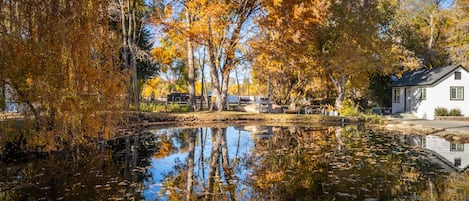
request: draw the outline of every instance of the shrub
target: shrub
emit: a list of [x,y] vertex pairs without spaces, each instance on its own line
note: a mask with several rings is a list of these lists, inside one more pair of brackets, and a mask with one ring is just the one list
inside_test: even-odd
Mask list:
[[380,124],[384,123],[384,120],[382,116],[381,115],[373,114],[366,114],[368,115],[363,115],[363,117],[367,123],[376,124]]
[[162,112],[166,110],[165,107],[166,106],[161,104],[145,103],[141,103],[140,106],[140,111],[145,112]]
[[454,108],[456,109],[452,109],[449,111],[449,115],[452,116],[461,116],[461,112],[460,109]]
[[358,116],[361,114],[358,108],[358,106],[357,104],[352,101],[354,100],[349,99],[345,99],[342,104],[342,106],[340,110],[339,109],[339,114],[343,116]]
[[189,107],[187,106],[181,106],[177,104],[172,103],[167,105],[163,104],[145,103],[141,103],[140,106],[140,111],[145,112],[187,112],[189,111]]
[[437,107],[436,109],[435,107],[434,114],[436,116],[448,116],[448,114],[449,114],[447,109],[442,107]]

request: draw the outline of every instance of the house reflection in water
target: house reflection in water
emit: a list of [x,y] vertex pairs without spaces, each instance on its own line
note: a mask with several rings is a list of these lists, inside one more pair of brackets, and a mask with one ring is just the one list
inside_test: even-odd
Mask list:
[[279,130],[280,128],[281,127],[263,126],[242,126],[240,127],[235,127],[236,130],[243,131],[247,131],[256,136],[253,136],[257,139],[268,139],[272,137],[273,135],[273,131],[275,130]]
[[397,138],[399,138],[399,142],[404,144],[421,147],[433,154],[437,163],[439,163],[445,171],[456,171],[461,172],[468,168],[469,164],[469,143],[461,143],[451,142],[443,138],[436,136],[432,135],[424,136],[410,136],[402,135]]

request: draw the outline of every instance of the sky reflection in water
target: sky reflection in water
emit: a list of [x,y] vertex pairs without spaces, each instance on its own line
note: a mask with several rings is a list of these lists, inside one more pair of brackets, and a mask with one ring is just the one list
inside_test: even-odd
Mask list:
[[[417,147],[425,146],[428,138],[444,140],[435,136],[387,136],[369,131],[361,131],[356,126],[340,127],[270,127],[249,126],[245,127],[230,127],[220,135],[221,140],[212,139],[211,129],[199,129],[194,132],[196,136],[193,140],[194,148],[194,165],[190,166],[187,161],[190,152],[187,148],[190,140],[177,145],[177,141],[171,141],[180,148],[174,149],[172,155],[152,160],[152,180],[147,182],[144,196],[147,200],[164,199],[184,199],[263,200],[267,199],[278,200],[292,199],[307,200],[390,200],[398,199],[413,200],[426,200],[439,195],[441,199],[458,197],[461,193],[461,189],[455,193],[441,193],[434,196],[435,192],[445,192],[448,183],[442,182],[449,174],[440,172],[443,158],[438,155],[428,157],[428,151]],[[222,144],[226,139],[229,168],[224,167],[223,148]],[[160,135],[177,136],[176,130],[168,130]],[[213,143],[221,147],[217,154],[213,152]],[[446,166],[442,169],[447,172],[457,171]],[[193,172],[193,177],[187,175],[189,171]],[[210,183],[211,174],[215,181]],[[210,157],[216,155],[217,160]],[[439,150],[446,150],[444,146]]]
[[71,153],[53,154],[47,157],[31,160],[0,161],[0,200],[139,200],[344,200],[469,200],[469,177],[464,171],[469,163],[469,145],[462,142],[450,142],[436,136],[393,135],[364,129],[360,126],[352,125],[344,127],[285,127],[243,126],[223,128],[169,129],[151,130],[139,136],[116,140],[104,145]]

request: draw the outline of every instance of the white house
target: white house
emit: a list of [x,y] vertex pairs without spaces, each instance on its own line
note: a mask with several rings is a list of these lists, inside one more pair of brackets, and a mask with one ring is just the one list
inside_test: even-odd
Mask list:
[[435,162],[441,164],[445,164],[441,167],[446,167],[446,171],[455,171],[462,172],[469,167],[469,143],[458,143],[449,141],[444,138],[438,136],[430,135],[425,136],[413,135],[400,135],[399,138],[399,142],[403,144],[422,147],[428,151],[430,151],[435,158],[432,158]]
[[457,143],[452,142],[448,141],[443,138],[436,136],[429,135],[424,137],[424,142],[423,144],[424,148],[433,151],[439,159],[443,161],[448,165],[457,170],[461,172],[468,168],[469,164],[469,150],[467,149],[469,144]]
[[469,71],[464,68],[460,65],[451,65],[451,66],[429,69],[426,68],[414,71],[404,74],[402,78],[393,83],[392,88],[392,113],[411,113],[419,118],[432,120],[434,117],[434,110],[438,107],[442,107],[449,110],[454,109],[459,109],[464,116],[469,116],[469,97],[465,98],[464,88],[469,89]]

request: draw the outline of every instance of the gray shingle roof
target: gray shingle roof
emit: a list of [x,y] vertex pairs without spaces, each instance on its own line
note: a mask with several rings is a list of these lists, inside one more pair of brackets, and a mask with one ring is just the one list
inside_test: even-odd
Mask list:
[[[392,84],[392,87],[413,86],[417,86],[432,85],[434,84],[447,75],[455,70],[460,67],[463,67],[460,65],[452,65],[444,67],[430,69],[424,68],[406,73],[402,76],[402,78]],[[466,69],[462,68],[463,69],[467,71]]]

